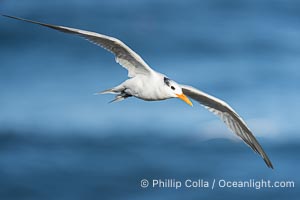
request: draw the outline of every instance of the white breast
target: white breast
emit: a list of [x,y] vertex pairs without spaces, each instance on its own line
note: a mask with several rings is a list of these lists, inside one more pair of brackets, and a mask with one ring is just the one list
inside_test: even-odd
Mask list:
[[157,73],[151,76],[149,76],[139,75],[124,82],[124,85],[126,89],[126,92],[136,97],[141,99],[150,101],[161,100],[167,99],[171,97],[166,90],[166,86],[163,81],[163,77],[162,75]]

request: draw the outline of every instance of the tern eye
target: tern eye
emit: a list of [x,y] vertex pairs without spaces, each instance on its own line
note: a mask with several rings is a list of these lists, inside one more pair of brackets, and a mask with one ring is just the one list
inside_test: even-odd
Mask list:
[[175,90],[175,87],[173,86],[170,87],[172,88],[170,89]]

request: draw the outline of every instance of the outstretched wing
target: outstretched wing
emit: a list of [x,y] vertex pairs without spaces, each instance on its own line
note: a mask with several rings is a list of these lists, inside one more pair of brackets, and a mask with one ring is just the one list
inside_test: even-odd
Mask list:
[[3,16],[18,20],[19,20],[40,25],[53,29],[66,33],[75,34],[80,36],[99,46],[100,46],[109,51],[115,55],[116,62],[118,63],[128,70],[128,76],[133,77],[139,74],[148,74],[153,71],[145,62],[141,57],[121,41],[118,39],[108,36],[93,32],[72,28],[61,26],[52,25],[30,20],[20,18],[12,16],[6,15],[1,15]]
[[181,85],[183,93],[193,99],[197,101],[210,111],[221,118],[224,123],[228,126],[230,130],[238,136],[248,145],[256,152],[261,155],[268,167],[273,168],[273,166],[270,160],[265,152],[243,120],[227,103],[219,99],[205,93],[197,89],[190,86]]

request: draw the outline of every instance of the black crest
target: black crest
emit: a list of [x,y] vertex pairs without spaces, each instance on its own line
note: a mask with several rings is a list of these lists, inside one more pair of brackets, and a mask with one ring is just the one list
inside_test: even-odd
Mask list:
[[169,86],[170,86],[170,79],[166,77],[164,77],[164,83]]

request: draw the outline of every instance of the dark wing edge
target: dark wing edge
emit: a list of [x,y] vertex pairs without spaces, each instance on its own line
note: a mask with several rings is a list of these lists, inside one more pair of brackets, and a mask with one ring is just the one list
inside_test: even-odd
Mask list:
[[262,157],[268,167],[274,169],[273,165],[265,152],[244,121],[227,103],[219,99],[190,86],[181,85],[183,93],[193,99],[197,101],[201,104],[211,112],[220,117],[223,122],[227,125],[230,130],[238,136],[251,148]]
[[140,56],[131,49],[125,44],[121,41],[119,39],[108,36],[93,32],[72,28],[67,27],[48,24],[35,21],[21,18],[4,14],[0,14],[2,16],[31,23],[40,25],[66,33],[78,35],[99,46],[114,54],[116,57],[116,62],[128,70],[128,76],[133,77],[137,74],[148,74],[153,71]]

